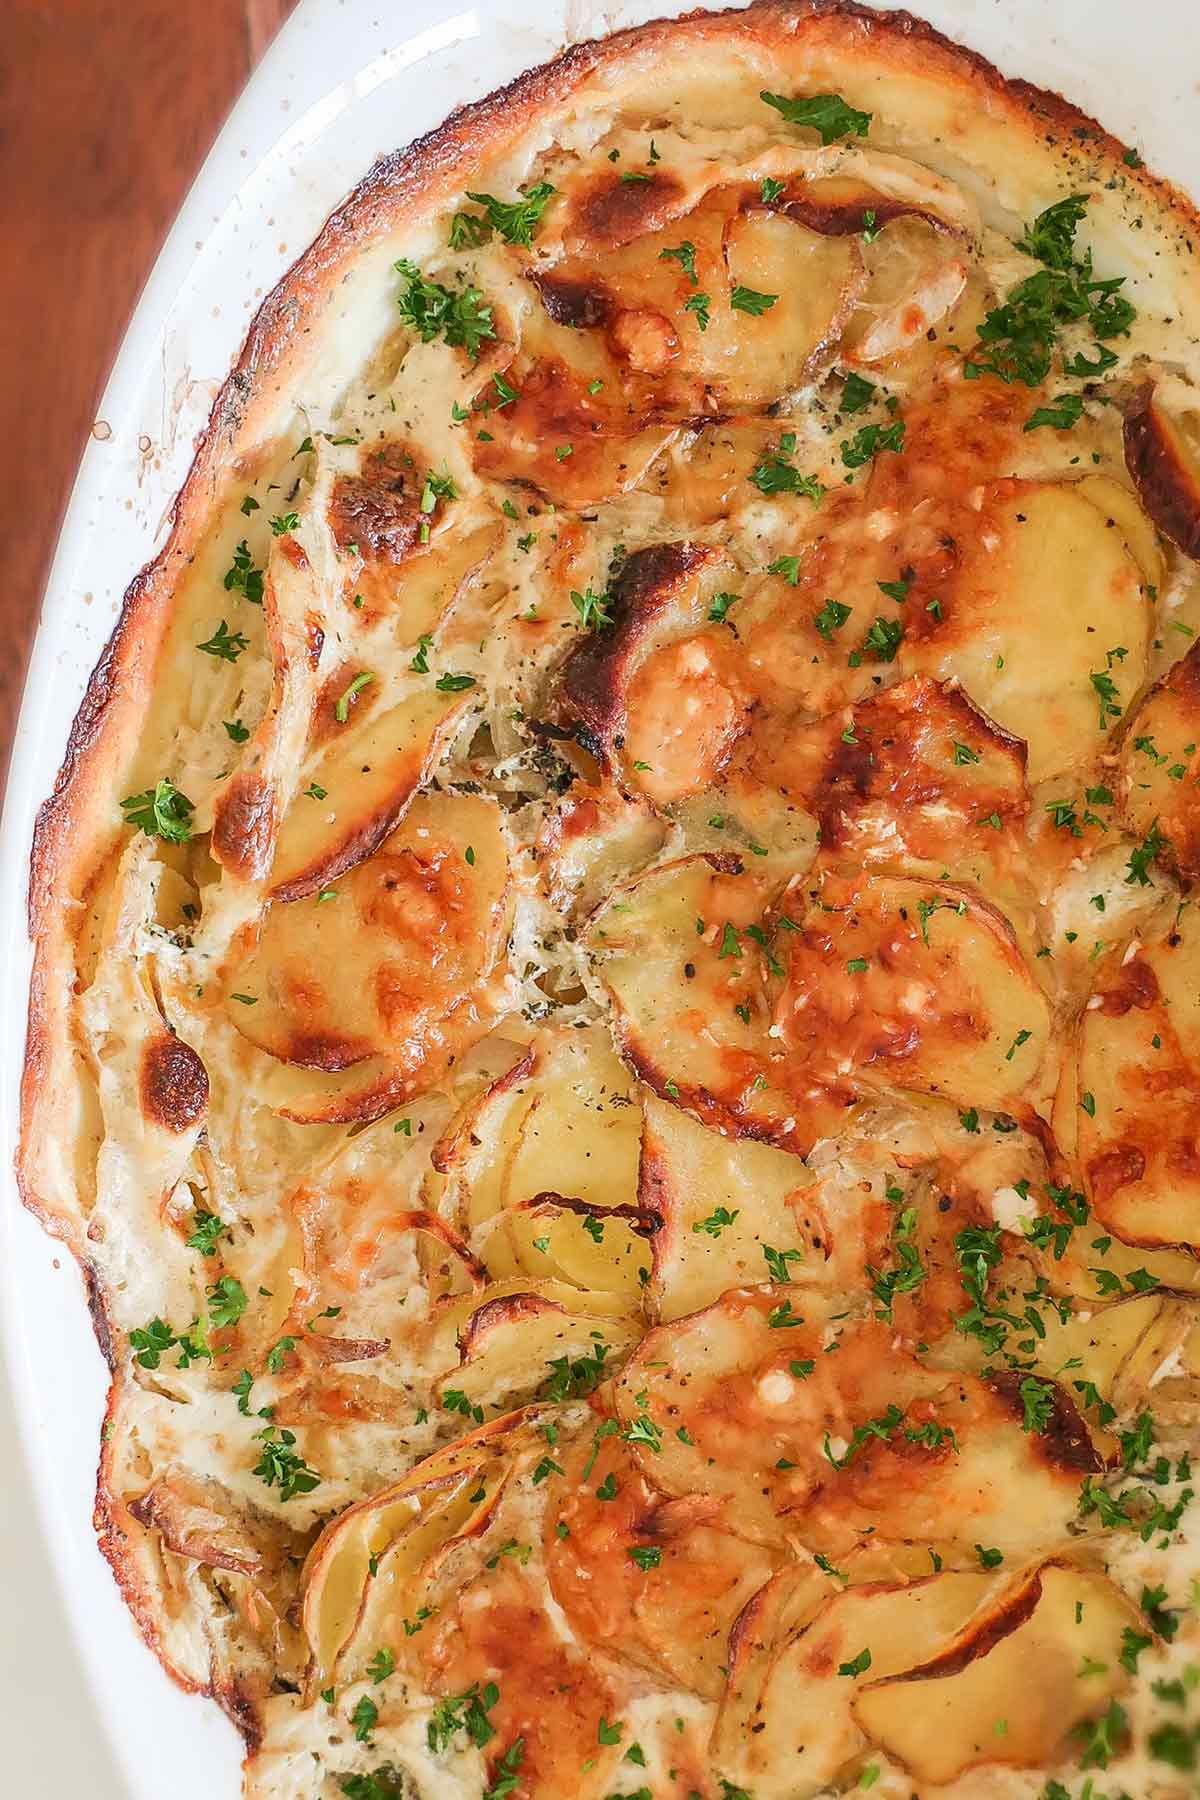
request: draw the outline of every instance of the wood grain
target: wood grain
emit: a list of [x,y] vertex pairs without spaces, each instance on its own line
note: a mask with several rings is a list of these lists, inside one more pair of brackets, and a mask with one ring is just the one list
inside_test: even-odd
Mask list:
[[6,0],[0,76],[0,241],[6,246],[6,278],[0,285],[0,346],[5,372],[0,387],[0,520],[2,524],[0,623],[7,652],[0,661],[0,773],[7,763],[17,701],[62,511],[113,355],[163,237],[208,147],[252,67],[296,0]]

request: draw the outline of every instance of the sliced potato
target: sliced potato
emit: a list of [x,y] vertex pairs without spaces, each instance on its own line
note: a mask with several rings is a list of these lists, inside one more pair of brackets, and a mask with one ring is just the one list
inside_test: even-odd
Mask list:
[[650,1260],[647,1238],[651,1224],[638,1216],[638,1165],[641,1119],[634,1082],[614,1053],[606,1031],[568,1029],[540,1034],[521,1064],[489,1089],[435,1151],[435,1161],[449,1176],[444,1202],[455,1224],[494,1276],[524,1273],[563,1280],[584,1291],[620,1293],[635,1310]]
[[[624,1056],[648,1085],[714,1124],[741,1133],[790,1144],[797,1130],[791,1101],[772,1081],[767,1059],[766,962],[756,939],[743,937],[748,927],[763,931],[771,888],[731,856],[701,855],[662,865],[617,892],[592,920],[585,943],[616,1006],[615,1031]],[[829,1106],[822,1116],[831,1129],[842,1109]],[[814,1109],[810,1108],[802,1126],[807,1138]]]
[[805,1201],[812,1180],[800,1159],[767,1145],[719,1135],[672,1105],[647,1097],[641,1147],[640,1198],[643,1208],[661,1220],[653,1238],[653,1271],[648,1292],[660,1320],[671,1320],[704,1307],[734,1286],[760,1283],[769,1273],[763,1247],[779,1251],[797,1280],[822,1266],[828,1252],[823,1221]]
[[[689,754],[700,749],[710,770],[718,768],[739,727],[736,676],[730,646],[711,633],[696,637],[716,591],[736,577],[731,562],[719,549],[703,544],[676,542],[648,546],[628,556],[612,585],[612,627],[582,635],[563,665],[557,690],[560,714],[581,732],[584,745],[596,756],[604,773],[657,798],[670,799],[687,790]],[[681,672],[675,669],[681,655],[691,672],[692,694],[681,719],[670,713],[670,695]],[[709,731],[705,716],[718,690],[725,697],[715,731]],[[636,770],[644,740],[656,760],[644,771]]]
[[1121,749],[1120,805],[1124,821],[1142,841],[1163,839],[1159,854],[1188,884],[1200,877],[1200,647],[1198,643],[1150,690],[1130,722]]
[[910,1090],[997,1110],[1010,1109],[1035,1092],[1050,1036],[1050,1011],[1006,920],[973,889],[883,875],[877,877],[805,879],[804,894],[784,895],[784,914],[799,914],[800,929],[779,937],[788,973],[774,1013],[783,1043],[792,1058],[789,1076],[800,1063],[804,1078],[828,1091]]
[[552,905],[573,921],[592,912],[619,880],[645,866],[666,842],[667,825],[646,802],[628,799],[612,784],[589,786],[577,782],[548,817],[537,839],[538,871]]
[[1098,1219],[1127,1243],[1159,1247],[1184,1246],[1200,1250],[1200,1168],[1196,1154],[1196,1119],[1200,1096],[1200,916],[1194,907],[1184,907],[1173,929],[1143,947],[1137,940],[1101,968],[1095,991],[1079,1022],[1078,1089],[1092,1096],[1092,1107],[1082,1108],[1078,1122],[1079,1155],[1091,1204]]
[[823,856],[876,869],[979,884],[1003,908],[1026,920],[1033,906],[1024,743],[993,724],[957,686],[915,675],[807,726],[770,713],[755,718],[726,775],[730,793],[807,809],[816,822]]
[[[733,1533],[720,1516],[720,1505],[702,1493],[675,1501],[658,1492],[618,1438],[601,1439],[596,1453],[594,1434],[589,1432],[565,1461],[569,1498],[546,1521],[543,1543],[552,1591],[579,1638],[601,1651],[632,1662],[710,1699],[719,1699],[723,1687],[730,1627],[746,1601],[773,1574],[778,1555]],[[641,1548],[659,1552],[653,1568],[641,1568],[630,1552]]]
[[902,1763],[916,1781],[938,1784],[952,1781],[969,1769],[993,1763],[1040,1770],[1052,1762],[1076,1725],[1101,1713],[1131,1682],[1122,1661],[1123,1633],[1139,1631],[1142,1617],[1111,1582],[1093,1571],[1049,1564],[1033,1578],[1029,1595],[1015,1591],[997,1619],[975,1617],[935,1661],[859,1687],[852,1702],[853,1717],[868,1739]]
[[843,361],[865,367],[893,362],[925,339],[927,333],[951,315],[966,290],[969,268],[965,247],[928,218],[908,213],[885,221],[864,252],[868,279],[845,332],[842,353]]
[[313,1654],[313,1687],[325,1686],[356,1627],[371,1574],[371,1563],[399,1544],[404,1547],[390,1574],[393,1586],[403,1580],[437,1544],[457,1533],[479,1505],[467,1496],[478,1488],[482,1469],[497,1466],[524,1417],[519,1414],[491,1422],[454,1445],[427,1458],[399,1482],[350,1507],[329,1524],[315,1543],[306,1564],[302,1623]]
[[[325,887],[371,855],[395,827],[469,709],[470,699],[440,694],[431,683],[393,706],[373,704],[356,710],[353,717],[304,761],[292,800],[279,827],[270,879],[274,899],[296,901]],[[344,686],[354,678],[346,673]]]
[[[482,797],[436,795],[424,798],[370,860],[351,871],[329,897],[273,905],[253,942],[225,973],[228,1015],[241,1034],[276,1059],[336,1078],[354,1072],[342,1084],[352,1093],[389,1085],[392,1096],[429,1084],[448,1058],[481,1036],[489,1017],[485,983],[495,970],[507,939],[508,853],[500,809]],[[306,1086],[321,1096],[321,1086],[310,1079]],[[320,1097],[309,1116],[322,1116]]]
[[[589,360],[584,343],[563,345],[564,354],[531,360],[521,356],[503,371],[504,378],[518,393],[512,404],[490,414],[491,426],[486,441],[473,440],[472,453],[477,471],[488,479],[526,484],[555,506],[582,510],[613,498],[637,484],[677,432],[677,426],[653,423],[622,405],[612,363],[605,353]],[[484,397],[495,395],[490,383]]]
[[718,1768],[761,1800],[812,1800],[868,1742],[853,1713],[866,1679],[901,1674],[928,1659],[957,1637],[973,1618],[988,1618],[1004,1579],[977,1571],[943,1574],[902,1586],[870,1582],[835,1595],[766,1658],[751,1659],[744,1673],[750,1692],[738,1692],[740,1671],[735,1670],[714,1731],[713,1756]]
[[[664,229],[648,229],[605,251],[600,277],[593,258],[564,260],[537,281],[545,309],[556,322],[573,324],[583,337],[601,333],[631,402],[649,412],[690,420],[719,405],[722,410],[763,408],[797,386],[831,354],[863,279],[862,252],[853,237],[825,235],[766,207],[741,208],[741,191],[733,186],[708,194],[699,206]],[[695,278],[663,253],[683,239],[692,246]],[[709,295],[709,318],[704,330],[686,303],[696,291]],[[733,305],[737,289],[767,299]]]
[[420,1686],[435,1695],[458,1696],[495,1682],[496,1698],[486,1713],[494,1737],[484,1749],[493,1771],[515,1739],[521,1741],[521,1791],[550,1800],[601,1800],[622,1783],[617,1769],[631,1738],[606,1745],[600,1741],[600,1720],[618,1720],[630,1688],[613,1665],[571,1640],[547,1603],[545,1586],[536,1567],[523,1567],[521,1556],[494,1554],[477,1567],[473,1556],[465,1569],[447,1567],[445,1582],[426,1588],[424,1602],[431,1612],[419,1632],[401,1647],[419,1672]]
[[[1200,400],[1175,382],[1168,392],[1160,393],[1159,383],[1146,383],[1126,416],[1124,431],[1125,458],[1145,509],[1160,531],[1193,559],[1200,559]],[[1170,400],[1184,400],[1187,404],[1172,406]]]
[[449,1390],[463,1395],[472,1407],[505,1408],[518,1399],[531,1399],[551,1376],[553,1364],[603,1356],[606,1369],[631,1348],[641,1333],[635,1322],[567,1308],[537,1293],[516,1293],[486,1300],[468,1315],[459,1334],[461,1365],[444,1376],[436,1388],[442,1403]]
[[1140,572],[1119,533],[1108,529],[1102,513],[1067,483],[1023,484],[1000,483],[978,516],[939,621],[914,621],[920,631],[906,637],[896,661],[904,668],[960,680],[973,701],[1003,728],[1026,740],[1030,781],[1036,782],[1077,767],[1108,746],[1144,679],[1152,625],[1151,610],[1141,591]]
[[1043,1553],[1060,1542],[1075,1514],[1082,1481],[1101,1467],[1078,1414],[1064,1391],[1046,1383],[1050,1407],[1043,1432],[1026,1433],[1021,1382],[1000,1374],[988,1380],[931,1367],[900,1349],[890,1326],[854,1321],[845,1304],[805,1283],[803,1265],[794,1284],[729,1292],[708,1309],[649,1332],[614,1384],[615,1403],[650,1480],[675,1495],[706,1491],[734,1507],[740,1528],[767,1544],[792,1533],[805,1544],[840,1557],[862,1537],[927,1543],[962,1536],[1020,1554]]
[[1158,591],[1164,578],[1165,562],[1159,539],[1152,522],[1129,487],[1109,475],[1097,474],[1083,477],[1077,484],[1077,492],[1101,512],[1108,526],[1118,531],[1138,566],[1146,589]]

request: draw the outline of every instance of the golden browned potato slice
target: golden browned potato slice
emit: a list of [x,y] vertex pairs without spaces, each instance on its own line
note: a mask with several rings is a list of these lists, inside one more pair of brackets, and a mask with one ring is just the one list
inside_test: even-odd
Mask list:
[[1175,927],[1144,946],[1135,939],[1101,968],[1094,992],[1080,1020],[1078,1041],[1079,1155],[1091,1204],[1098,1219],[1127,1243],[1200,1248],[1200,1167],[1196,1152],[1196,1119],[1200,1096],[1200,920],[1194,907],[1181,908]]
[[739,1528],[768,1544],[790,1534],[838,1558],[866,1534],[888,1541],[981,1540],[1014,1554],[1044,1551],[1058,1542],[1075,1514],[1083,1478],[1101,1467],[1068,1395],[1047,1381],[1038,1387],[1044,1413],[1039,1431],[1025,1430],[1028,1396],[1018,1377],[979,1378],[932,1368],[898,1349],[890,1326],[849,1321],[845,1304],[806,1284],[801,1264],[791,1285],[731,1291],[706,1310],[650,1331],[615,1383],[616,1406],[649,1479],[676,1496],[706,1490],[736,1508]]
[[478,433],[471,448],[477,472],[484,477],[529,485],[556,507],[581,510],[609,500],[637,484],[679,428],[638,416],[621,402],[611,362],[605,354],[589,359],[582,343],[563,345],[564,355],[520,356],[502,372],[506,384],[517,391],[517,399],[492,415],[487,440],[480,443]]
[[[1160,394],[1158,383],[1147,383],[1125,418],[1124,439],[1126,463],[1136,484],[1143,506],[1161,532],[1192,558],[1200,559],[1200,411],[1194,397],[1174,383],[1170,393]],[[1171,399],[1190,400],[1190,405],[1171,406]]]
[[904,1673],[954,1642],[971,1620],[989,1618],[1005,1580],[995,1574],[948,1572],[904,1585],[867,1583],[834,1595],[764,1656],[749,1656],[742,1667],[735,1664],[714,1732],[713,1755],[717,1768],[760,1800],[812,1800],[868,1742],[854,1715],[855,1703],[866,1680]]
[[[742,189],[731,187],[711,192],[695,209],[662,228],[644,230],[606,252],[598,274],[595,260],[567,258],[537,280],[544,308],[556,322],[602,334],[631,401],[660,416],[693,419],[719,405],[723,411],[763,408],[802,383],[832,353],[863,279],[862,253],[855,238],[814,232],[791,216],[753,203],[744,207]],[[664,254],[689,245],[691,259]]]
[[851,1712],[866,1737],[900,1762],[917,1782],[947,1783],[970,1769],[990,1764],[1039,1769],[1056,1761],[1056,1753],[1078,1724],[1105,1711],[1110,1701],[1130,1687],[1130,1675],[1121,1660],[1124,1635],[1140,1631],[1141,1616],[1112,1583],[1096,1572],[1049,1563],[1030,1580],[1028,1593],[1012,1592],[998,1618],[975,1617],[932,1663],[857,1685]]
[[[395,1649],[418,1669],[421,1687],[434,1694],[459,1696],[494,1683],[499,1692],[486,1714],[494,1736],[484,1747],[490,1781],[499,1779],[502,1753],[517,1739],[522,1743],[520,1791],[532,1800],[602,1800],[622,1783],[618,1769],[632,1735],[607,1745],[601,1741],[600,1722],[619,1720],[630,1687],[613,1665],[570,1640],[547,1604],[544,1581],[537,1566],[523,1567],[521,1556],[493,1554],[469,1580],[459,1568],[447,1573],[453,1577],[427,1591],[429,1614],[418,1633]],[[400,1620],[392,1628],[399,1637]]]
[[561,716],[579,729],[582,742],[597,758],[604,773],[659,800],[670,800],[713,779],[744,721],[745,701],[739,695],[730,635],[701,631],[716,592],[737,578],[729,557],[711,546],[674,541],[643,548],[626,558],[606,600],[612,624],[584,634],[566,659],[559,677],[557,699]]
[[[500,808],[483,797],[432,795],[420,800],[375,855],[317,897],[271,907],[256,938],[225,972],[228,1015],[241,1034],[276,1060],[334,1078],[329,1088],[312,1079],[298,1083],[291,1116],[349,1116],[350,1096],[381,1090],[395,1100],[430,1082],[449,1057],[481,1036],[490,1018],[488,980],[495,975],[507,938],[508,855]],[[305,1091],[313,1093],[309,1112],[302,1111]]]
[[822,883],[806,878],[803,893],[784,894],[784,916],[798,916],[800,930],[780,935],[778,955],[786,961],[786,979],[774,1011],[780,1039],[789,1054],[789,1077],[797,1087],[796,1068],[829,1091],[909,1090],[994,1110],[1010,1109],[1035,1092],[1049,1043],[1050,1011],[1006,919],[973,889],[885,875],[857,879],[829,875]]
[[1102,513],[1068,483],[1015,485],[1000,485],[982,508],[969,540],[961,546],[962,560],[938,619],[912,614],[897,660],[900,667],[960,680],[973,701],[1003,728],[1026,740],[1030,781],[1037,782],[1085,763],[1096,753],[1109,749],[1119,724],[1144,681],[1152,621],[1137,567],[1118,532],[1109,529]]
[[1200,876],[1200,647],[1198,643],[1151,689],[1130,722],[1121,748],[1120,803],[1124,823],[1142,840],[1154,840],[1163,859],[1189,884]]
[[[276,900],[295,901],[317,892],[370,856],[396,826],[471,706],[469,698],[438,693],[431,682],[425,691],[412,692],[392,707],[375,684],[363,691],[351,719],[318,737],[319,749],[306,759],[278,833],[270,878],[272,895]],[[355,680],[353,673],[346,670],[335,684],[342,693]]]
[[704,1307],[734,1286],[759,1283],[770,1275],[763,1248],[777,1250],[795,1279],[813,1279],[827,1256],[824,1224],[805,1197],[812,1184],[808,1170],[798,1158],[753,1140],[726,1137],[705,1127],[675,1106],[647,1096],[641,1146],[640,1201],[644,1210],[661,1220],[652,1239],[653,1269],[648,1295],[660,1319],[671,1320]]
[[636,1311],[650,1262],[648,1239],[651,1223],[638,1213],[638,1167],[641,1121],[635,1082],[616,1056],[606,1031],[595,1028],[585,1031],[568,1029],[540,1034],[521,1063],[494,1084],[447,1135],[434,1156],[448,1178],[443,1204],[454,1224],[493,1275],[526,1274],[559,1279],[586,1293],[601,1291],[621,1296]]
[[579,1639],[603,1652],[630,1661],[709,1699],[719,1699],[723,1688],[730,1627],[748,1598],[770,1578],[779,1556],[737,1535],[717,1503],[704,1494],[671,1500],[656,1489],[619,1439],[609,1436],[598,1441],[590,1430],[564,1460],[568,1497],[546,1522],[543,1545],[552,1590]]
[[[768,912],[770,887],[736,858],[703,854],[659,867],[617,892],[590,924],[585,944],[615,1005],[614,1031],[623,1056],[651,1088],[718,1126],[788,1144],[797,1130],[791,1101],[772,1081],[767,1059],[769,1011],[764,980],[772,957]],[[830,1106],[821,1116],[833,1124],[843,1109]]]
[[1024,827],[1029,808],[1024,743],[993,724],[958,687],[915,675],[807,727],[769,715],[754,723],[729,769],[729,786],[777,791],[777,803],[801,803],[816,819],[823,854],[869,867],[980,883],[994,896],[1026,889],[1030,844]]

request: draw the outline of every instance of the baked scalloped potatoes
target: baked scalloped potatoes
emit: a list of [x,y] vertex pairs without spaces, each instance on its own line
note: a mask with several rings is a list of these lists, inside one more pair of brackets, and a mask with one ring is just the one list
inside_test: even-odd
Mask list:
[[1194,884],[1200,871],[1200,265],[1195,211],[1095,124],[900,14],[783,0],[581,44],[377,167],[266,303],[214,414],[160,556],[133,584],[37,829],[31,902],[36,951],[19,1175],[26,1201],[79,1258],[112,1376],[96,1511],[101,1544],[147,1642],[178,1682],[213,1695],[245,1736],[248,1800],[815,1800],[872,1789],[883,1800],[1183,1800],[1200,1770],[1200,969]]

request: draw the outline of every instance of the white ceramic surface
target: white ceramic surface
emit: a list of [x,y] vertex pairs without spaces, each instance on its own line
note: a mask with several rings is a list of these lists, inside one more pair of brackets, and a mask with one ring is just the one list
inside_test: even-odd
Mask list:
[[[479,97],[573,41],[683,7],[668,0],[633,0],[607,7],[594,0],[488,0],[467,7],[440,0],[302,0],[230,118],[184,206],[139,304],[97,415],[57,550],[21,715],[0,838],[0,963],[8,989],[0,1027],[0,1335],[11,1392],[0,1391],[0,1791],[9,1800],[221,1800],[238,1792],[238,1741],[212,1705],[179,1695],[140,1644],[95,1546],[89,1521],[104,1379],[74,1266],[19,1208],[10,1175],[29,963],[24,921],[28,849],[35,807],[52,785],[71,720],[130,578],[160,543],[166,506],[185,474],[193,440],[258,302],[374,158],[434,126],[456,104]],[[1060,90],[1142,151],[1152,167],[1200,193],[1200,44],[1191,0],[1055,0],[913,0],[912,10],[991,57],[1005,71]]]

